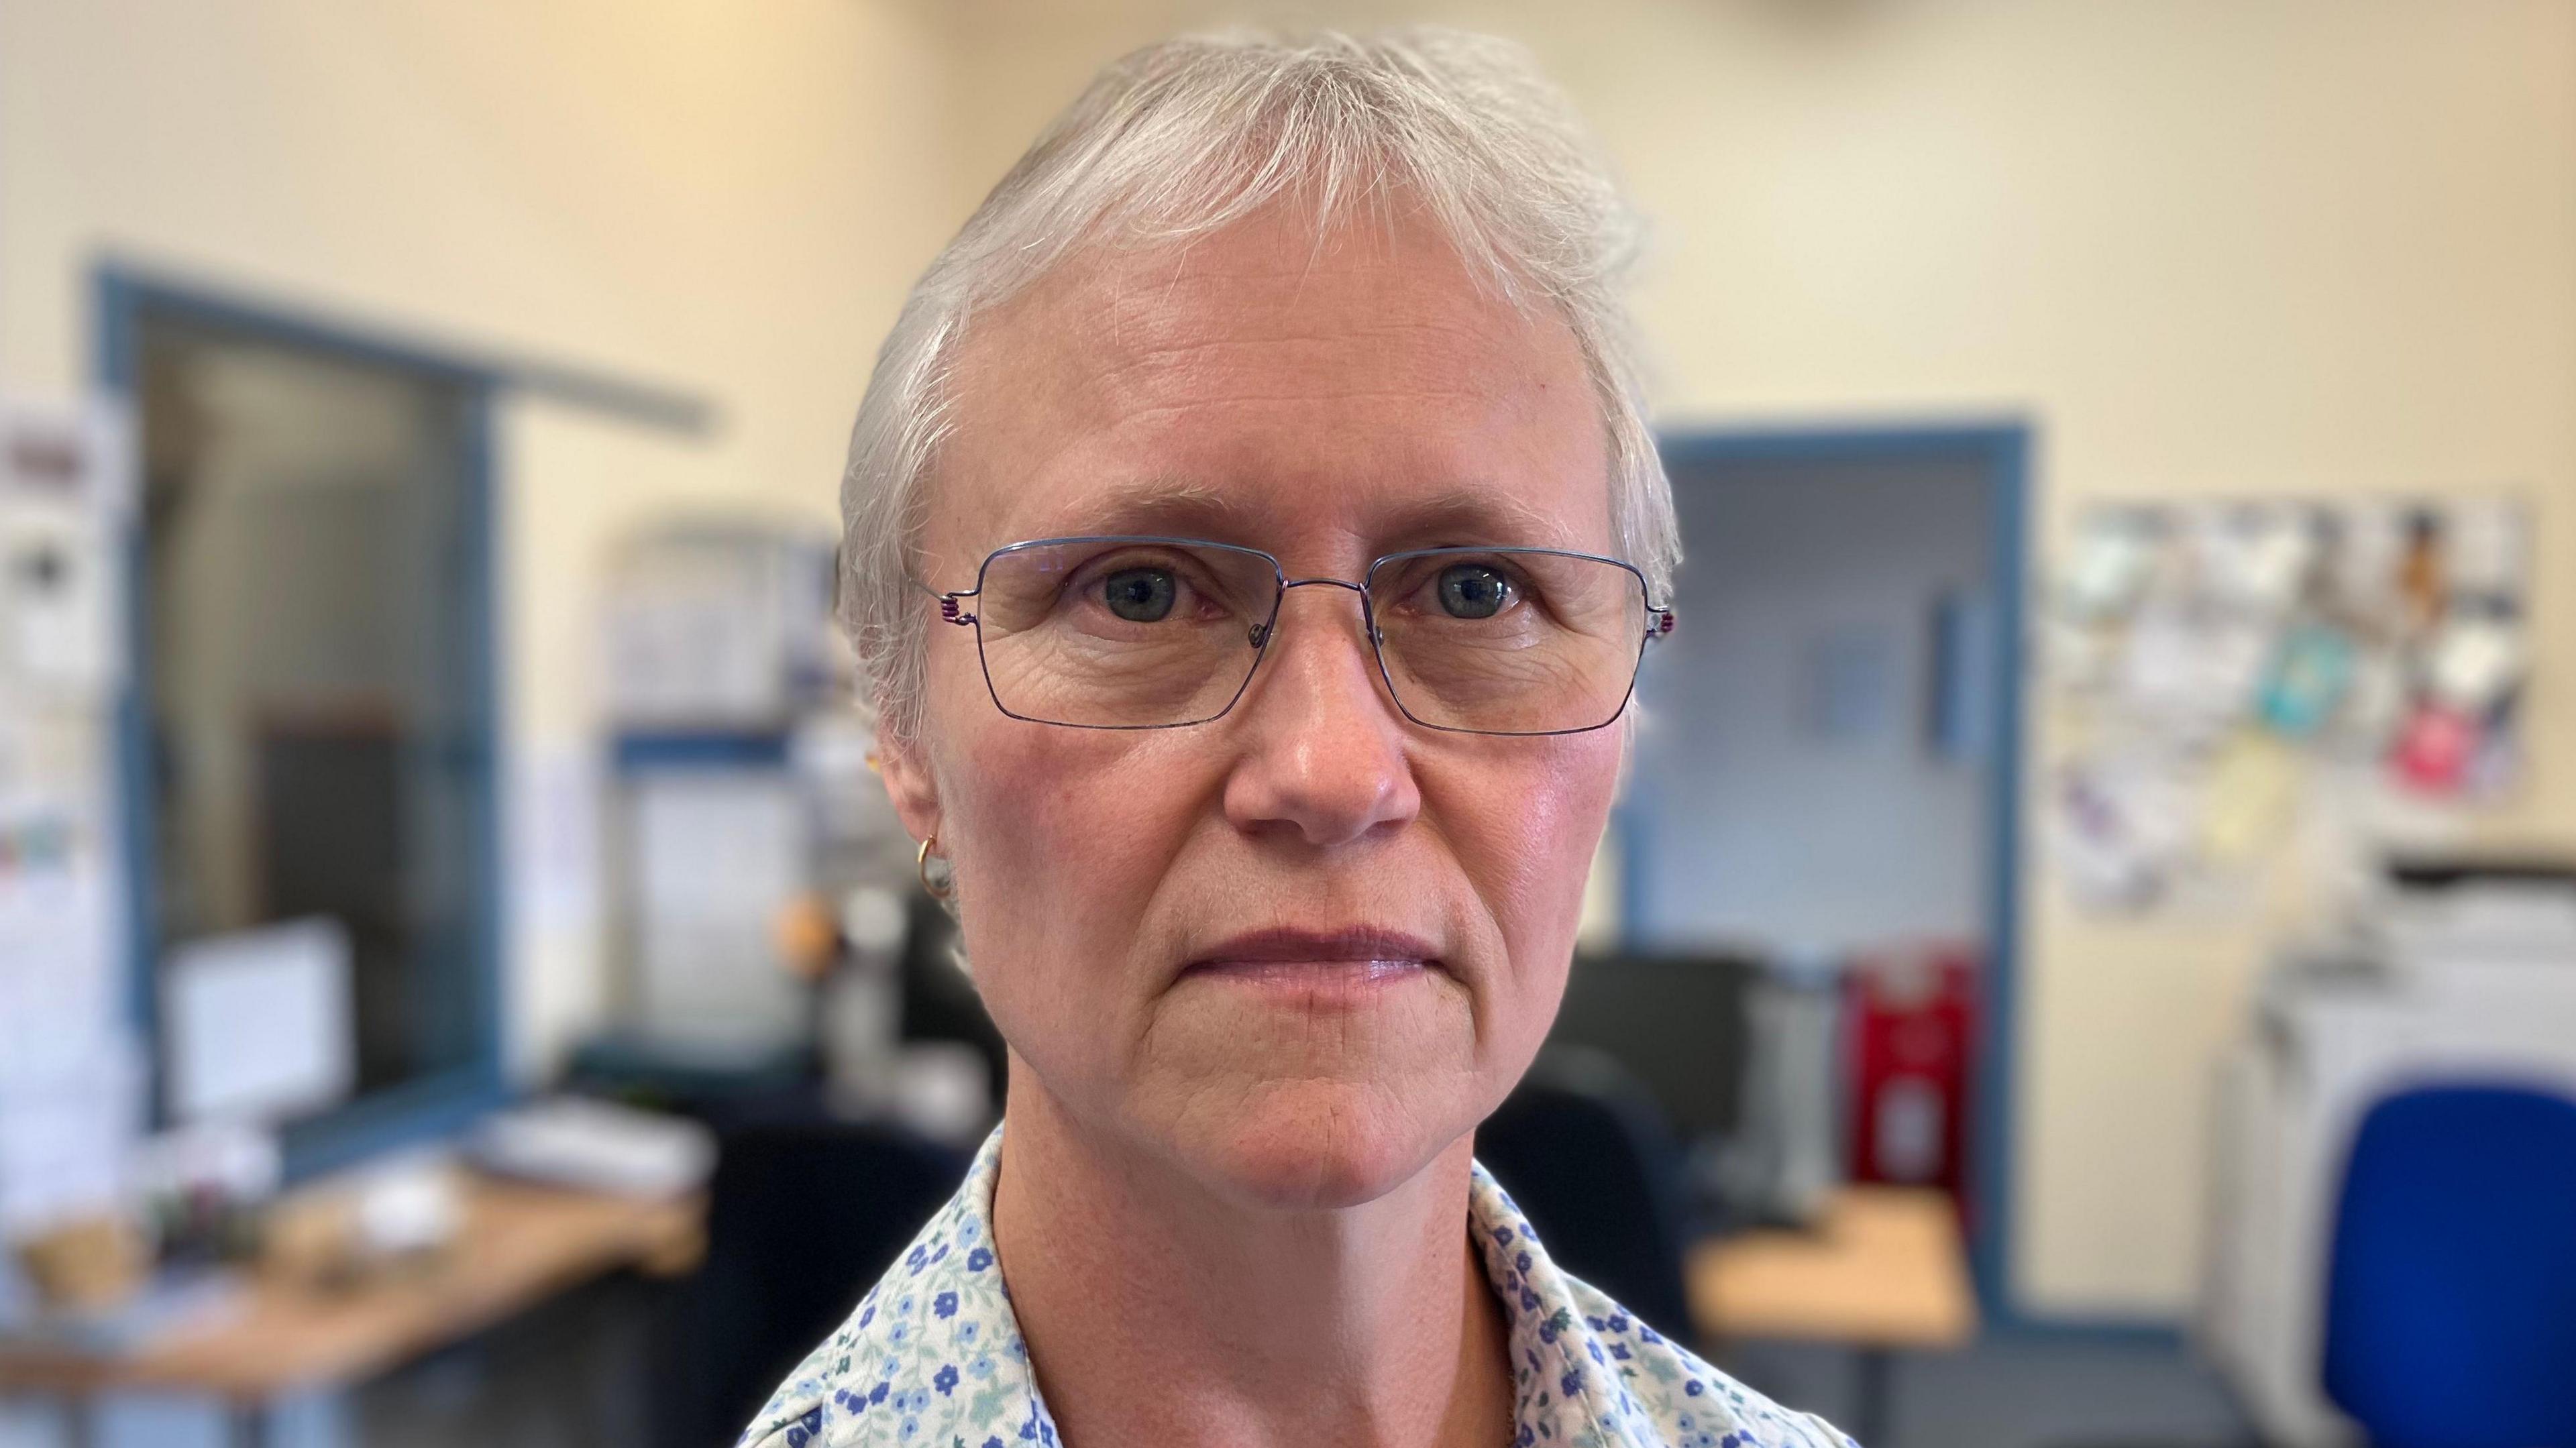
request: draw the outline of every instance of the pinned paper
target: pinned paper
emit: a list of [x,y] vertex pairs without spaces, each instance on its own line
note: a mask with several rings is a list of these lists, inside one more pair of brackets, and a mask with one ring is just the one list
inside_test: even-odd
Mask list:
[[2199,844],[2205,859],[2225,867],[2251,863],[2289,831],[2301,791],[2301,767],[2297,753],[2279,737],[2249,730],[2234,735],[2216,757],[2203,785]]
[[2154,563],[2154,531],[2151,521],[2143,515],[2106,510],[2089,517],[2079,532],[2065,582],[2066,603],[2073,613],[2089,619],[2113,618],[2126,613],[2133,604]]
[[2305,739],[2318,733],[2333,716],[2351,684],[2355,649],[2343,632],[2319,623],[2294,627],[2284,639],[2261,695],[2259,713],[2264,723],[2281,736]]
[[2428,681],[2434,694],[2444,705],[2467,716],[2482,715],[2496,706],[2519,680],[2523,667],[2524,649],[2520,627],[2511,620],[2493,617],[2464,617],[2444,625],[2429,647]]
[[2477,720],[2463,712],[2436,704],[2426,704],[2408,721],[2397,743],[2392,762],[2398,777],[2415,790],[2429,794],[2448,795],[2457,793],[2465,783],[2484,740]]

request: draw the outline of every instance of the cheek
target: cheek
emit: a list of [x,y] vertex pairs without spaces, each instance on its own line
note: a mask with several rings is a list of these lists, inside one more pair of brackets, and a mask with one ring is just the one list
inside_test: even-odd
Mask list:
[[959,912],[978,986],[1010,1044],[1038,1065],[1071,1065],[1087,1043],[1103,1048],[1118,1035],[1103,1024],[1135,994],[1122,975],[1133,968],[1136,927],[1188,830],[1195,792],[1183,771],[1158,765],[1136,736],[1048,727],[1003,718],[986,703],[989,716],[955,731],[942,773],[943,820],[957,872]]
[[1525,1042],[1532,1051],[1550,1024],[1565,982],[1591,866],[1617,790],[1622,744],[1618,729],[1551,740],[1497,740],[1520,752],[1498,751],[1449,771],[1439,800],[1441,825],[1462,870],[1499,936],[1500,960],[1487,1028],[1501,1045]]

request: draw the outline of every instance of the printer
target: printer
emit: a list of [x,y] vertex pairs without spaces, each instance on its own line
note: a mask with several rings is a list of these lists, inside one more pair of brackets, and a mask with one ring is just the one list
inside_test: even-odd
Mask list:
[[2361,1436],[2322,1391],[2326,1278],[2345,1163],[2360,1121],[2376,1102],[2397,1091],[2437,1083],[2511,1083],[2576,1096],[2576,864],[2538,861],[2396,860],[2334,935],[2284,952],[2262,982],[2247,1033],[2224,1056],[2217,1096],[2205,1266],[2196,1330],[2202,1346],[2237,1393],[2266,1441],[2290,1448],[2359,1444]]

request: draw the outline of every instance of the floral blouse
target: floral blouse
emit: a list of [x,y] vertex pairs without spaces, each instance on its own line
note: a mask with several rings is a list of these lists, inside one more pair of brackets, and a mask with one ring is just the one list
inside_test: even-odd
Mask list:
[[[1002,1132],[998,1128],[981,1148],[962,1186],[835,1334],[798,1366],[744,1435],[739,1448],[877,1448],[881,1444],[928,1448],[1058,1448],[1058,1433],[1038,1388],[993,1250],[991,1216]],[[1790,1412],[1745,1389],[1626,1312],[1602,1293],[1556,1268],[1507,1194],[1479,1165],[1472,1176],[1470,1218],[1488,1276],[1506,1314],[1516,1382],[1516,1444],[1592,1448],[1856,1448],[1852,1441],[1813,1416]]]

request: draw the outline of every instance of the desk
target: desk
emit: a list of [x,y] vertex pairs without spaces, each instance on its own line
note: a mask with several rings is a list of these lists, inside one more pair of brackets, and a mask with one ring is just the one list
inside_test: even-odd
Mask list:
[[1830,1197],[1813,1230],[1766,1230],[1704,1241],[1691,1251],[1686,1282],[1697,1327],[1706,1339],[1770,1338],[1828,1342],[1851,1346],[1858,1352],[1859,1400],[1853,1434],[1867,1448],[1884,1448],[1892,1355],[1897,1350],[1945,1350],[1966,1345],[1976,1334],[1978,1313],[1954,1208],[1946,1196],[1923,1190],[1859,1186],[1840,1189]]
[[257,1443],[266,1435],[266,1405],[290,1392],[360,1380],[487,1327],[591,1279],[625,1268],[672,1276],[692,1268],[703,1244],[703,1201],[642,1202],[469,1176],[463,1228],[440,1262],[414,1272],[390,1274],[351,1290],[331,1291],[256,1272],[238,1297],[200,1321],[180,1321],[123,1354],[91,1355],[60,1349],[0,1343],[0,1390],[40,1391],[73,1401],[76,1422],[86,1425],[88,1400],[103,1392],[126,1389],[203,1393],[229,1403],[235,1442]]

